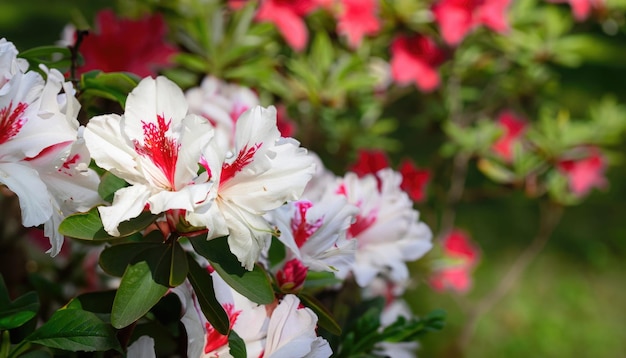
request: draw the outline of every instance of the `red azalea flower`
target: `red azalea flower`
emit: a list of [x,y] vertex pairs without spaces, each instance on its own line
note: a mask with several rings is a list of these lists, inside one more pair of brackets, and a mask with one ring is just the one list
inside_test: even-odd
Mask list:
[[406,192],[413,201],[418,202],[422,201],[426,197],[425,192],[426,187],[430,179],[430,171],[425,169],[420,169],[411,161],[407,159],[400,164],[399,171],[402,175],[403,179],[400,187]]
[[109,10],[102,10],[97,14],[95,26],[96,31],[86,36],[81,44],[79,49],[85,60],[85,64],[78,69],[79,73],[95,70],[101,70],[105,72],[130,72],[142,77],[154,75],[156,68],[169,65],[171,58],[177,51],[174,47],[164,42],[164,37],[167,31],[165,23],[161,16],[157,14],[137,20],[125,19],[117,19],[113,11]]
[[436,20],[440,27],[443,39],[450,45],[458,45],[466,35],[477,26],[484,25],[497,32],[503,32],[507,31],[509,27],[505,15],[510,0],[441,0],[434,4],[432,10]]
[[444,255],[444,265],[436,270],[429,280],[432,287],[437,291],[449,290],[460,293],[465,293],[471,288],[472,284],[471,273],[479,258],[480,254],[478,247],[474,244],[466,233],[460,230],[455,229],[445,238],[442,244]]
[[239,10],[243,8],[246,4],[249,1],[247,0],[228,0],[227,3],[228,7],[232,10]]
[[338,20],[337,31],[339,34],[343,34],[347,36],[349,46],[353,48],[360,46],[362,39],[365,35],[375,35],[380,29],[380,22],[377,16],[378,8],[377,0],[341,0],[342,10]]
[[278,29],[285,40],[294,50],[299,51],[303,50],[308,40],[308,32],[303,17],[319,6],[316,0],[264,0],[261,4],[256,17],[257,21],[265,21],[272,22]]
[[511,162],[513,158],[513,147],[516,141],[522,136],[527,124],[526,120],[509,111],[503,111],[498,117],[498,124],[503,128],[504,132],[502,136],[496,141],[492,147],[492,150],[506,161]]
[[594,187],[601,188],[605,187],[607,183],[604,173],[606,166],[605,160],[597,148],[592,147],[589,151],[589,156],[582,159],[570,160],[564,160],[558,163],[557,167],[568,179],[570,189],[576,196],[584,196]]
[[277,108],[277,126],[280,133],[282,137],[292,137],[296,134],[297,127],[296,123],[291,119],[288,116],[286,108],[284,105],[279,105],[275,108]]
[[425,36],[420,35],[406,36],[400,35],[393,40],[391,47],[391,70],[393,79],[399,84],[404,85],[413,82],[423,91],[431,91],[438,87],[440,80],[437,68],[444,60],[444,54],[442,50],[438,48],[433,40]]
[[380,150],[366,150],[360,149],[358,152],[358,159],[356,163],[350,168],[350,171],[355,172],[360,178],[368,174],[375,174],[380,170],[389,167],[389,161],[387,156],[384,151]]

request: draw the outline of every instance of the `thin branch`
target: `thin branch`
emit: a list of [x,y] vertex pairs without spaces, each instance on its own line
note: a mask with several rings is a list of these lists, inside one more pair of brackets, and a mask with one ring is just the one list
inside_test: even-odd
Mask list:
[[479,320],[493,308],[515,285],[519,283],[522,275],[534,258],[542,251],[562,217],[563,207],[553,203],[548,203],[542,210],[540,221],[540,226],[537,234],[533,240],[517,258],[510,267],[506,275],[501,278],[497,285],[478,302],[470,313],[457,342],[459,350],[461,353],[467,348],[476,329]]

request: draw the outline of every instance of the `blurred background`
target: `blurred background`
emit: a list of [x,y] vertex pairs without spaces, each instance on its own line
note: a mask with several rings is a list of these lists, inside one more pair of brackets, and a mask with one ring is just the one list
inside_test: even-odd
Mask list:
[[[609,184],[602,190],[594,190],[581,205],[567,207],[549,242],[510,291],[479,320],[467,351],[469,357],[626,357],[626,224],[626,168],[617,154],[611,159],[615,165],[606,174]],[[448,312],[445,330],[424,337],[420,357],[455,357],[455,352],[450,342],[466,321],[463,307],[479,299],[494,286],[510,265],[536,234],[539,211],[538,202],[528,199],[522,192],[502,191],[472,164],[468,167],[466,191],[457,207],[455,226],[467,231],[481,247],[481,260],[474,273],[474,287],[465,295],[434,292],[428,284],[421,284],[409,291],[406,297],[416,312],[426,312],[441,307]],[[573,116],[586,112],[590,103],[610,95],[620,103],[626,103],[626,25],[616,22],[608,31],[605,24],[593,22],[577,23],[574,32],[595,34],[603,41],[589,48],[576,65],[549,64],[559,82],[561,106],[569,108]],[[92,22],[98,9],[115,7],[117,3],[103,0],[2,0],[0,4],[0,36],[9,39],[22,51],[33,47],[53,44],[60,39],[64,26],[71,22]],[[389,155],[395,163],[407,155],[435,172],[429,186],[430,198],[416,207],[423,214],[422,219],[432,227],[437,227],[440,194],[447,190],[451,168],[438,162],[439,148],[435,143],[444,142],[445,136],[428,115],[416,113],[412,96],[399,97],[395,110],[397,118],[406,118],[388,136],[401,146]],[[328,166],[337,170],[346,167],[355,157],[351,154]],[[615,153],[626,153],[626,143],[613,147]],[[423,263],[419,260],[413,267],[417,272]],[[567,4],[562,4],[560,10],[568,12]]]

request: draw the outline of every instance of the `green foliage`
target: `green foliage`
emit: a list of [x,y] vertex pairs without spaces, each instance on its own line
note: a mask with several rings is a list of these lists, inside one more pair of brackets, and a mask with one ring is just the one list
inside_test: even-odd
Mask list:
[[0,275],[0,331],[16,328],[21,326],[36,316],[40,306],[38,297],[36,292],[29,292],[12,301],[11,300],[4,281],[4,278]]
[[129,73],[122,73],[118,72],[110,73],[105,73],[101,71],[91,71],[82,75],[79,87],[83,94],[81,95],[105,98],[110,100],[115,101],[124,107],[128,95],[132,89],[136,87],[139,81],[136,75]]
[[88,311],[67,308],[56,311],[49,320],[26,338],[29,342],[46,346],[75,352],[80,351],[92,352],[97,351],[117,350],[118,352],[122,351],[115,334],[115,330],[108,324],[104,322],[93,313]]
[[114,327],[119,329],[127,326],[136,321],[149,311],[163,296],[168,290],[167,286],[157,283],[154,278],[150,267],[146,261],[142,261],[129,265],[123,275],[113,303],[111,314],[111,322]]
[[207,240],[203,237],[189,238],[195,251],[207,259],[215,270],[226,283],[238,292],[254,302],[261,304],[268,304],[274,301],[274,292],[270,282],[266,273],[259,265],[255,265],[252,271],[247,271],[241,264],[235,255],[231,253],[227,241],[227,237],[223,237]]
[[231,333],[230,326],[229,317],[222,306],[217,300],[214,289],[213,280],[211,276],[206,269],[201,268],[190,255],[188,260],[189,264],[189,281],[194,289],[201,309],[207,319],[218,332],[224,335]]
[[120,223],[118,227],[120,233],[119,237],[110,235],[105,231],[98,210],[97,206],[85,213],[77,213],[67,216],[62,222],[59,227],[59,232],[66,236],[84,240],[110,240],[127,237],[139,232],[154,222],[159,217],[147,211],[143,212],[135,218]]

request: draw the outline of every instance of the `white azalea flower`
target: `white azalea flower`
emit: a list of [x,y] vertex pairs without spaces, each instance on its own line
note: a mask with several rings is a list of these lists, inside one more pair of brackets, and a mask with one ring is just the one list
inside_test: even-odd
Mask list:
[[[243,341],[246,347],[247,357],[254,358],[262,356],[268,358],[329,357],[332,353],[328,342],[316,334],[317,317],[310,309],[301,307],[299,299],[293,295],[286,295],[278,304],[258,305],[233,290],[217,274],[212,273],[214,288],[218,302],[223,306],[228,315],[231,327]],[[228,337],[220,334],[212,327],[203,314],[190,284],[186,282],[171,291],[180,297],[184,313],[182,320],[188,335],[188,347],[187,352],[189,357],[198,357],[217,358],[232,357],[228,345]]]
[[137,217],[147,205],[154,215],[170,209],[182,209],[192,212],[204,205],[210,205],[209,190],[212,185],[207,173],[197,174],[202,153],[209,144],[213,134],[212,126],[207,120],[195,115],[187,113],[187,105],[182,90],[165,77],[146,78],[128,95],[124,116],[114,114],[98,116],[91,119],[84,133],[87,146],[92,156],[98,165],[125,180],[131,185],[116,192],[111,206],[98,208],[106,231],[112,235],[119,235],[118,226],[120,222]]
[[189,216],[189,222],[196,226],[205,226],[209,228],[209,239],[229,235],[228,239],[229,247],[246,269],[251,270],[258,258],[261,251],[272,237],[272,227],[262,216],[269,211],[278,208],[286,202],[298,200],[315,169],[313,162],[296,140],[281,137],[276,125],[276,111],[274,107],[264,108],[257,106],[241,115],[236,124],[235,137],[235,147],[233,153],[224,153],[214,143],[204,155],[207,172],[219,184],[211,189],[216,202],[204,212],[197,211]]
[[222,132],[217,134],[214,140],[218,142],[218,147],[224,150],[230,150],[234,145],[235,124],[240,116],[246,111],[260,104],[258,96],[250,89],[236,84],[230,84],[212,76],[206,76],[199,87],[190,89],[186,92],[186,96],[189,106],[191,112],[202,116],[206,118],[214,125],[217,132]]
[[317,322],[318,318],[313,311],[305,307],[299,308],[300,302],[296,295],[287,294],[281,301],[271,315],[267,331],[267,341],[265,345],[264,357],[272,358],[317,357],[329,357],[333,354],[329,344],[323,337],[318,337],[316,333]]
[[418,259],[431,249],[432,232],[424,223],[419,221],[419,213],[412,208],[413,203],[400,187],[402,178],[400,174],[390,169],[384,169],[376,173],[381,184],[379,191],[377,178],[372,174],[359,178],[353,173],[348,173],[341,179],[336,187],[335,192],[346,196],[349,202],[359,207],[360,212],[348,231],[348,237],[357,239],[358,245],[353,271],[357,284],[362,287],[369,285],[378,274],[383,274],[393,281],[398,282],[406,281],[409,275],[406,262]]
[[312,271],[330,271],[335,273],[337,277],[345,278],[349,272],[354,260],[357,244],[356,239],[346,239],[346,233],[359,210],[356,206],[347,203],[346,198],[341,195],[329,196],[323,201],[315,203],[305,200],[296,201],[283,206],[268,214],[270,221],[276,225],[280,233],[278,239],[289,249],[286,260],[297,258]]
[[[28,63],[16,58],[18,53],[13,44],[1,38],[0,43],[0,184],[4,184],[18,196],[21,208],[23,225],[28,227],[44,224],[44,235],[50,238],[52,248],[48,251],[54,257],[60,250],[64,237],[58,233],[58,226],[64,217],[79,208],[86,209],[97,203],[99,199],[96,192],[98,180],[94,173],[89,173],[86,169],[89,157],[76,141],[77,137],[78,122],[76,118],[80,107],[73,95],[74,91],[70,83],[63,83],[64,79],[61,72],[41,67],[47,78],[45,81],[37,72],[25,72]],[[62,88],[64,93],[59,95]]]

